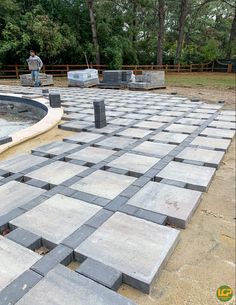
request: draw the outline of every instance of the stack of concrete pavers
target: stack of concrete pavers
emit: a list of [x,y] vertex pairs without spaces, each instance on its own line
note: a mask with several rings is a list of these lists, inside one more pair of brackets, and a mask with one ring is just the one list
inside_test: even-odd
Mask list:
[[129,89],[134,90],[149,90],[154,89],[165,88],[165,73],[164,71],[152,72],[148,71],[144,71],[143,70],[142,75],[137,75],[134,82],[130,82],[129,85]]
[[97,86],[100,88],[115,88],[113,89],[127,88],[129,83],[130,82],[134,79],[134,75],[132,70],[111,70],[107,71],[104,71],[103,74],[103,81]]
[[[44,73],[40,73],[39,76],[39,80],[41,84],[41,86],[47,86],[54,85],[53,81],[53,77],[52,75],[48,75]],[[32,79],[31,74],[24,74],[20,76],[20,81],[22,86],[34,86],[34,81]]]
[[68,86],[71,87],[90,87],[95,86],[99,83],[98,72],[96,69],[85,69],[87,70],[72,71],[68,72],[67,76],[68,78]]
[[95,128],[103,128],[107,125],[106,121],[105,106],[104,100],[98,100],[93,102],[94,107],[95,123]]

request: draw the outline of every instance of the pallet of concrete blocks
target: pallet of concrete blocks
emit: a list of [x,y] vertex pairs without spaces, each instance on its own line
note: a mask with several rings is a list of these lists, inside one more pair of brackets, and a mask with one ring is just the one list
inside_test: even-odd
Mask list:
[[123,89],[128,88],[128,84],[135,79],[135,77],[132,70],[105,70],[107,71],[103,71],[103,80],[98,86],[99,88],[110,89]]
[[163,71],[152,72],[148,71],[144,71],[143,70],[142,75],[139,75],[135,76],[135,81],[129,83],[129,89],[132,90],[150,90],[155,89],[166,88],[165,83],[165,72]]
[[[54,85],[53,78],[53,76],[52,75],[48,75],[44,73],[39,73],[39,79],[42,87],[43,86],[47,86]],[[22,74],[24,75],[20,75],[20,81],[22,86],[34,86],[34,81],[32,79],[31,74]]]
[[91,87],[95,86],[99,83],[99,79],[98,72],[96,69],[84,69],[86,70],[69,71],[67,74],[68,82],[68,86],[71,87],[80,87],[84,88],[87,87]]

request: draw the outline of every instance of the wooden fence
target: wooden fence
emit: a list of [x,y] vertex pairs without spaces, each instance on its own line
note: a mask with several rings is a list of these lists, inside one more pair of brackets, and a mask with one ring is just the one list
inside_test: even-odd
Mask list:
[[[168,73],[171,72],[215,72],[215,65],[213,61],[209,63],[196,64],[184,65],[167,65],[169,64],[163,65],[123,65],[121,69],[124,70],[133,70],[136,74],[140,74],[144,70],[149,70],[154,71],[163,70]],[[53,76],[60,77],[66,76],[68,71],[86,69],[88,65],[73,65],[68,64],[64,65],[43,65],[43,72],[47,74],[52,74]],[[27,65],[20,65],[16,64],[14,65],[6,65],[0,66],[0,78],[18,78],[22,74],[29,73]],[[232,73],[232,64],[227,64],[221,67],[217,67],[217,71],[221,72],[225,72]],[[109,69],[108,65],[90,65],[90,69],[91,68],[97,69],[101,74],[103,70]]]

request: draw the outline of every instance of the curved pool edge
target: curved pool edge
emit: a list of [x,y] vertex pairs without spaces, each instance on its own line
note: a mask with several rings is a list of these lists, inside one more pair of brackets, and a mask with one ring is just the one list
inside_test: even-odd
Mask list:
[[0,154],[12,147],[22,143],[44,133],[48,131],[54,127],[58,125],[62,118],[63,114],[63,108],[51,108],[49,104],[49,100],[40,95],[36,96],[27,96],[19,94],[9,94],[3,93],[5,94],[0,94],[0,99],[6,100],[10,100],[12,97],[14,101],[19,101],[30,104],[45,110],[47,113],[40,121],[35,124],[31,126],[8,135],[10,137],[12,137],[12,141],[5,144],[0,145]]

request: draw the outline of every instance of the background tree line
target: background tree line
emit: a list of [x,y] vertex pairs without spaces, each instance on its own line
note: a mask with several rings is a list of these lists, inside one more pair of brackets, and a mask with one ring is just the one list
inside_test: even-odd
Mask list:
[[236,5],[235,0],[0,0],[0,64],[24,63],[29,49],[34,48],[47,64],[73,64],[85,63],[85,53],[90,63],[107,64],[114,68],[118,68],[123,64],[145,64],[180,63],[185,64],[207,62],[217,59],[236,59]]

